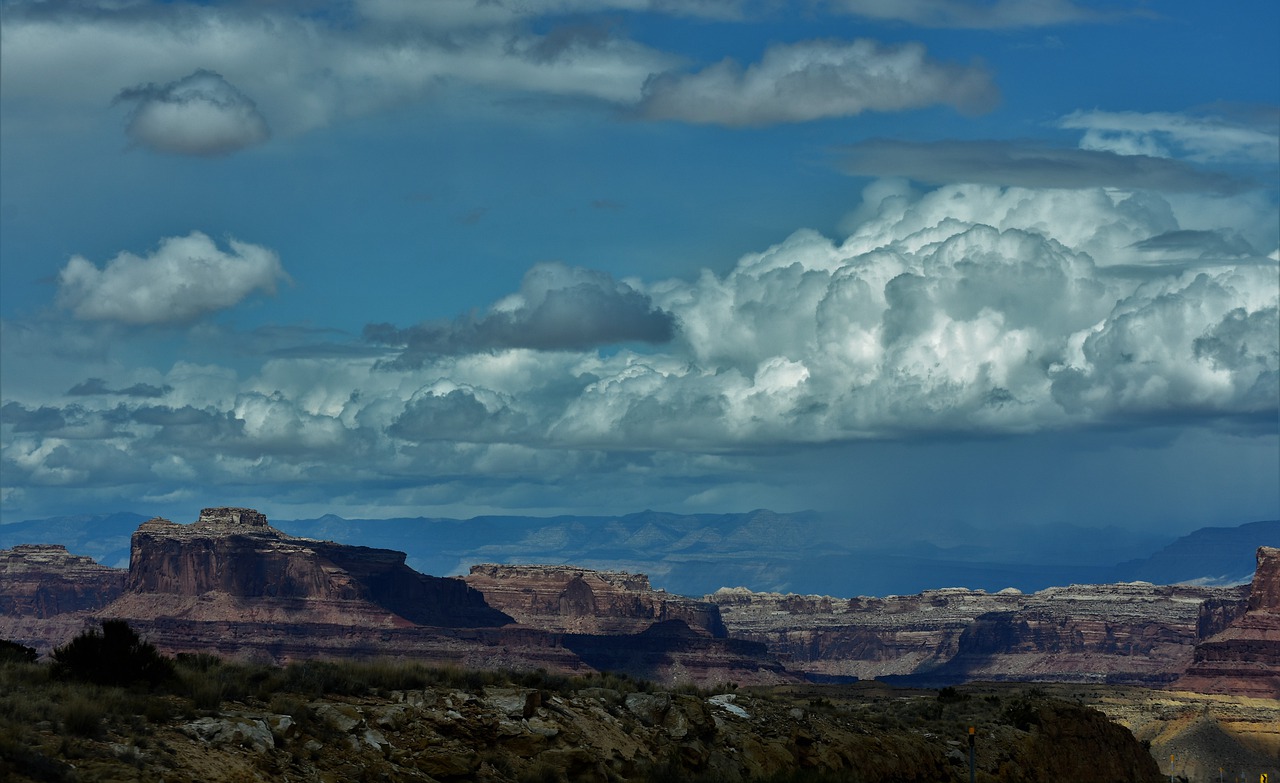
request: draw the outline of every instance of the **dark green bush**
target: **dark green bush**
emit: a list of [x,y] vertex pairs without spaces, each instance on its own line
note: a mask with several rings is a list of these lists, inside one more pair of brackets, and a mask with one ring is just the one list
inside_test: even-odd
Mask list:
[[38,657],[37,650],[11,641],[0,639],[0,664],[7,663],[34,663]]
[[154,646],[144,642],[124,620],[103,620],[101,634],[95,628],[84,632],[53,652],[52,675],[58,678],[80,680],[102,685],[128,685],[139,682],[156,685],[172,679],[174,675],[173,661],[157,652]]

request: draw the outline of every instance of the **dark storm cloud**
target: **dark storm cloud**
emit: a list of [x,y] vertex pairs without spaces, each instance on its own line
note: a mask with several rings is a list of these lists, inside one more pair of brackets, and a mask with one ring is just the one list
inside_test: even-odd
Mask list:
[[675,334],[674,316],[655,306],[649,297],[624,283],[616,282],[606,273],[554,264],[540,264],[526,274],[519,293],[498,304],[483,315],[467,315],[446,323],[428,323],[404,329],[385,323],[365,326],[365,338],[371,342],[404,347],[402,353],[392,364],[398,367],[417,367],[430,357],[517,348],[546,351],[583,350],[624,342],[668,343]]
[[1238,193],[1253,188],[1253,183],[1221,173],[1205,170],[1174,160],[1143,155],[1123,155],[1104,151],[1054,147],[1031,141],[961,141],[913,142],[884,139],[872,139],[843,147],[842,167],[847,173],[864,176],[889,177],[900,176],[931,184],[960,182],[1027,187],[1070,188],[1114,187],[1182,192]]
[[514,432],[524,428],[527,423],[524,416],[504,404],[497,404],[491,409],[471,392],[463,389],[453,389],[443,394],[429,393],[419,395],[407,403],[404,411],[388,428],[388,433],[395,437],[422,442],[436,440],[445,440],[467,442],[482,442],[498,440],[510,440]]
[[67,425],[67,421],[63,415],[61,410],[55,407],[44,406],[34,409],[30,409],[18,402],[9,402],[0,407],[0,423],[11,425],[15,433],[32,432],[49,432],[61,429]]
[[144,383],[137,383],[122,389],[110,389],[102,378],[90,378],[68,389],[67,394],[71,396],[86,396],[113,395],[142,398],[160,398],[173,391],[173,387],[168,385],[160,387]]

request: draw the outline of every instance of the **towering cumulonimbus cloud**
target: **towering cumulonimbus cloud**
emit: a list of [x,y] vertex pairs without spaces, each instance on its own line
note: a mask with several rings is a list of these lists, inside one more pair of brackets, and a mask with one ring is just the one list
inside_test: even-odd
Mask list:
[[719,446],[890,437],[929,432],[1026,432],[1094,424],[1223,416],[1259,416],[1275,411],[1280,370],[1276,261],[1257,255],[1203,253],[1193,264],[1183,254],[1164,261],[1152,249],[1179,233],[1166,204],[1148,194],[1010,189],[972,186],[947,186],[920,197],[872,189],[874,215],[841,244],[806,230],[761,253],[744,257],[728,275],[654,285],[649,294],[681,324],[678,343],[689,359],[684,367],[639,356],[610,373],[603,365],[551,431],[565,441],[623,444],[681,442]]

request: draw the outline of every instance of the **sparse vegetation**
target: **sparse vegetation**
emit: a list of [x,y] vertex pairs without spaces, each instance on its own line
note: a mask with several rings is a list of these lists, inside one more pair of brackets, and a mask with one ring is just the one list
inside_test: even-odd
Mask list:
[[[155,779],[164,765],[182,765],[174,749],[193,742],[217,751],[190,728],[210,719],[225,725],[272,725],[266,752],[249,752],[247,738],[228,745],[252,764],[239,779],[274,779],[300,765],[354,780],[375,778],[387,754],[367,746],[364,731],[383,732],[400,759],[431,758],[433,753],[473,758],[473,770],[432,776],[442,779],[465,779],[482,766],[484,780],[534,783],[576,780],[569,756],[539,756],[542,748],[579,748],[581,725],[569,722],[574,709],[597,727],[612,725],[620,736],[642,738],[653,753],[609,774],[617,779],[685,783],[746,782],[730,754],[711,764],[708,753],[722,745],[712,718],[733,719],[706,700],[713,694],[732,693],[751,715],[751,724],[738,724],[737,732],[759,732],[757,753],[771,747],[775,764],[798,764],[806,748],[833,747],[833,739],[887,743],[901,759],[919,753],[928,770],[948,769],[940,754],[964,738],[968,725],[976,725],[984,739],[1001,736],[1009,749],[1001,762],[1015,775],[1017,739],[1037,730],[1032,717],[1058,703],[1039,692],[1010,688],[993,697],[959,687],[934,691],[844,688],[840,686],[666,688],[620,673],[593,673],[577,676],[545,671],[480,671],[430,666],[410,660],[308,661],[282,666],[226,660],[207,654],[162,657],[126,627],[83,634],[83,638],[123,640],[125,669],[169,672],[163,679],[137,674],[105,685],[96,667],[76,668],[77,657],[65,652],[52,663],[31,662],[25,653],[0,660],[0,779],[62,781]],[[765,767],[752,783],[822,783],[847,779],[887,780],[884,772],[853,779],[826,766]],[[494,717],[492,700],[510,699],[512,689],[534,691],[524,719],[559,722],[560,739],[548,740],[523,728],[518,710],[507,718]],[[666,739],[660,718],[632,710],[626,697],[634,693],[663,697],[638,703],[681,705],[683,739]],[[375,720],[368,704],[381,714],[414,716]],[[846,760],[860,758],[856,745],[842,752]],[[993,766],[985,779],[995,782],[1001,773]],[[852,763],[831,755],[822,763]],[[368,722],[349,729],[345,720]]]

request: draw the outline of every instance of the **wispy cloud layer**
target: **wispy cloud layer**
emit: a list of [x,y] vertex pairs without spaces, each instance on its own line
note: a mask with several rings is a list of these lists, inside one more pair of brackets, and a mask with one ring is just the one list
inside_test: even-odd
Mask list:
[[966,182],[1025,187],[1072,188],[1110,187],[1172,191],[1199,191],[1237,193],[1257,185],[1225,173],[1201,169],[1183,162],[1132,151],[1122,153],[1111,150],[1061,148],[1034,141],[999,141],[993,140],[917,142],[873,138],[844,147],[843,169],[853,174],[882,177],[902,176],[926,183]]
[[226,251],[220,249],[212,239],[198,231],[187,236],[164,238],[152,254],[143,257],[123,251],[99,269],[91,260],[74,255],[58,275],[58,303],[80,319],[118,322],[132,325],[185,323],[204,315],[233,306],[255,291],[274,293],[277,282],[287,278],[276,254],[262,247],[232,239]]
[[1277,131],[1280,113],[1273,108],[1266,122],[1249,125],[1219,117],[1166,113],[1079,111],[1063,117],[1058,123],[1060,127],[1086,131],[1079,145],[1084,149],[1113,152],[1118,154],[1184,158],[1200,162],[1280,163],[1280,135]]
[[816,41],[770,46],[759,61],[744,68],[730,59],[691,74],[670,73],[654,77],[645,86],[642,112],[647,117],[736,126],[808,121],[828,117],[857,115],[865,111],[898,111],[938,104],[949,105],[966,112],[980,112],[992,108],[999,95],[986,69],[978,65],[943,64],[929,58],[922,44],[887,46],[865,39],[851,42]]
[[962,0],[831,0],[830,5],[834,8],[851,14],[875,19],[900,21],[927,27],[995,29],[1044,26],[1061,24],[1099,21],[1108,17],[1104,14],[1070,0]]

